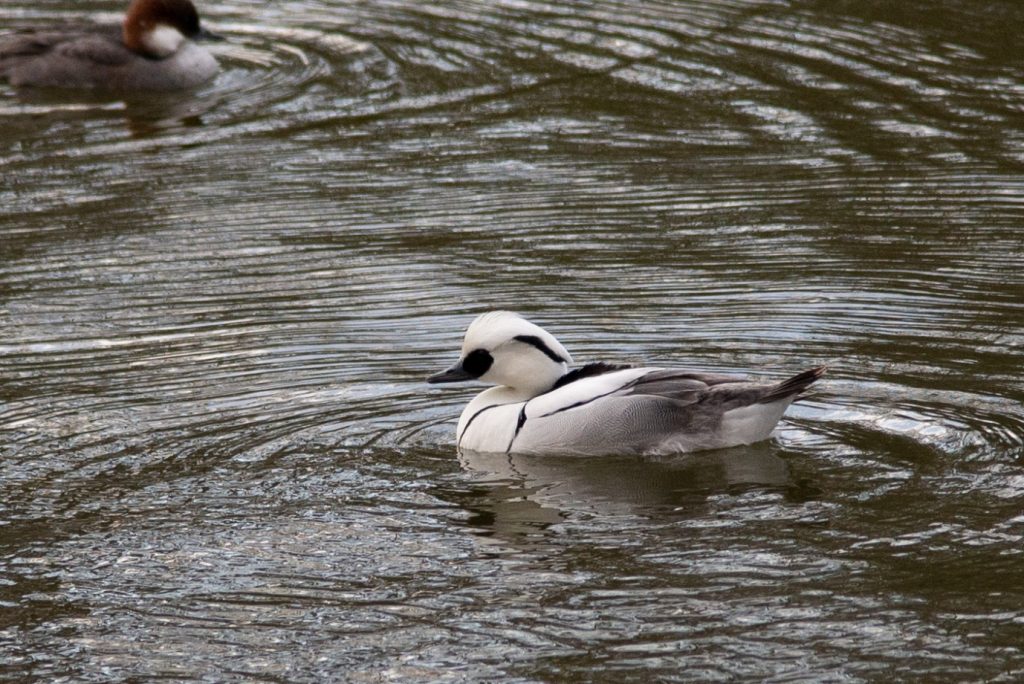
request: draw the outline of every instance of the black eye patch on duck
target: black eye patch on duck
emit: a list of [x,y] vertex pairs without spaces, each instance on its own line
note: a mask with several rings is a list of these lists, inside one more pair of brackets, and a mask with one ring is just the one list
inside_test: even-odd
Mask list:
[[475,378],[479,378],[488,371],[493,363],[493,357],[489,352],[483,349],[476,349],[469,353],[462,362],[462,369]]
[[564,363],[569,364],[568,360],[562,357],[549,347],[543,340],[536,336],[528,335],[519,335],[514,337],[514,340],[527,344],[536,348],[546,355],[548,358],[557,363]]

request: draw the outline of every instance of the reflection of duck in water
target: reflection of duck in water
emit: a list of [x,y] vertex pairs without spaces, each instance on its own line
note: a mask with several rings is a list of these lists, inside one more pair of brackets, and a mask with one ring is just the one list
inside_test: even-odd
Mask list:
[[530,537],[577,514],[606,516],[623,515],[649,516],[659,520],[706,516],[712,497],[726,493],[738,494],[752,490],[766,490],[783,494],[787,500],[804,500],[818,491],[794,479],[786,459],[780,456],[778,447],[766,441],[755,446],[655,458],[632,456],[609,456],[598,459],[582,459],[577,456],[505,454],[460,451],[459,460],[473,484],[461,493],[455,502],[473,514],[468,523],[482,534],[504,539]]
[[565,495],[567,501],[576,503],[568,507],[596,505],[600,508],[622,506],[630,509],[679,503],[684,500],[703,501],[708,494],[736,489],[761,488],[784,488],[793,484],[787,461],[779,456],[777,447],[767,443],[757,446],[730,449],[696,455],[686,454],[653,458],[633,456],[610,456],[600,459],[581,459],[572,455],[500,454],[460,450],[459,461],[473,479],[481,483],[502,483],[532,490],[529,498],[548,501]]
[[498,385],[477,395],[463,411],[457,430],[458,447],[471,451],[538,454],[561,453],[589,454],[667,454],[748,444],[767,439],[789,405],[825,372],[824,366],[810,369],[776,384],[755,383],[738,376],[667,369],[593,363],[570,371],[571,356],[551,334],[513,313],[500,311],[480,315],[466,330],[460,362],[427,380],[434,383],[477,379]]
[[212,78],[218,71],[217,61],[209,52],[191,41],[219,38],[201,28],[198,14],[191,0],[133,0],[128,9],[122,26],[94,25],[35,30],[14,34],[0,39],[0,75],[16,86],[60,87],[117,91],[169,91],[192,87]]

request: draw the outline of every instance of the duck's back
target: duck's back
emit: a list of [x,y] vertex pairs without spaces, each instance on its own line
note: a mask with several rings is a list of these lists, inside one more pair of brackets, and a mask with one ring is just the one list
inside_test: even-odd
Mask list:
[[666,442],[672,442],[671,451],[686,451],[719,446],[718,430],[722,412],[720,402],[708,401],[715,386],[744,384],[741,377],[652,368],[638,368],[615,371],[581,379],[531,401],[526,412],[527,418],[514,442],[512,451],[534,453],[565,451],[587,454],[610,453],[650,453],[660,451]]
[[143,90],[153,91],[174,90],[191,87],[207,80],[217,72],[217,62],[206,50],[186,41],[174,55],[164,59],[152,59],[133,52],[124,45],[120,26],[93,25],[89,26],[19,33],[0,39],[0,75],[16,86],[97,89],[122,91]]

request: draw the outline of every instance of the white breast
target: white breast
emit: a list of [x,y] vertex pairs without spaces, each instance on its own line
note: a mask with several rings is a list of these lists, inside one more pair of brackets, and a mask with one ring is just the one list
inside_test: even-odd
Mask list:
[[143,42],[147,49],[154,55],[161,57],[166,57],[175,53],[181,46],[185,40],[185,36],[175,28],[171,26],[160,24],[143,35]]
[[459,449],[486,452],[503,452],[507,451],[515,433],[523,402],[503,403],[479,401],[486,394],[486,391],[472,401],[462,413],[457,431]]
[[647,369],[627,369],[577,381],[524,402],[507,388],[492,388],[481,393],[466,407],[461,416],[457,430],[459,448],[484,452],[507,452],[523,419],[523,426],[531,420],[536,421],[552,414],[556,414],[572,406],[584,405],[600,397],[613,393],[651,370]]

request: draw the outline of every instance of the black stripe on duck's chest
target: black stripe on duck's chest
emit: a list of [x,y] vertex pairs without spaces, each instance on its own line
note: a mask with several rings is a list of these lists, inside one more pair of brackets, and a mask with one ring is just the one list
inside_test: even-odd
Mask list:
[[529,402],[527,400],[523,405],[519,413],[515,430],[513,435],[506,450],[506,453],[510,453],[515,440],[525,424],[527,420],[526,409]]
[[[469,430],[470,427],[477,417],[489,410],[496,408],[513,405],[519,402],[512,402],[514,403],[502,404],[494,404],[486,406],[482,408],[473,414],[457,438],[457,448],[461,446],[461,441]],[[521,414],[522,416],[525,411],[525,403]],[[522,417],[525,421],[525,416]]]

